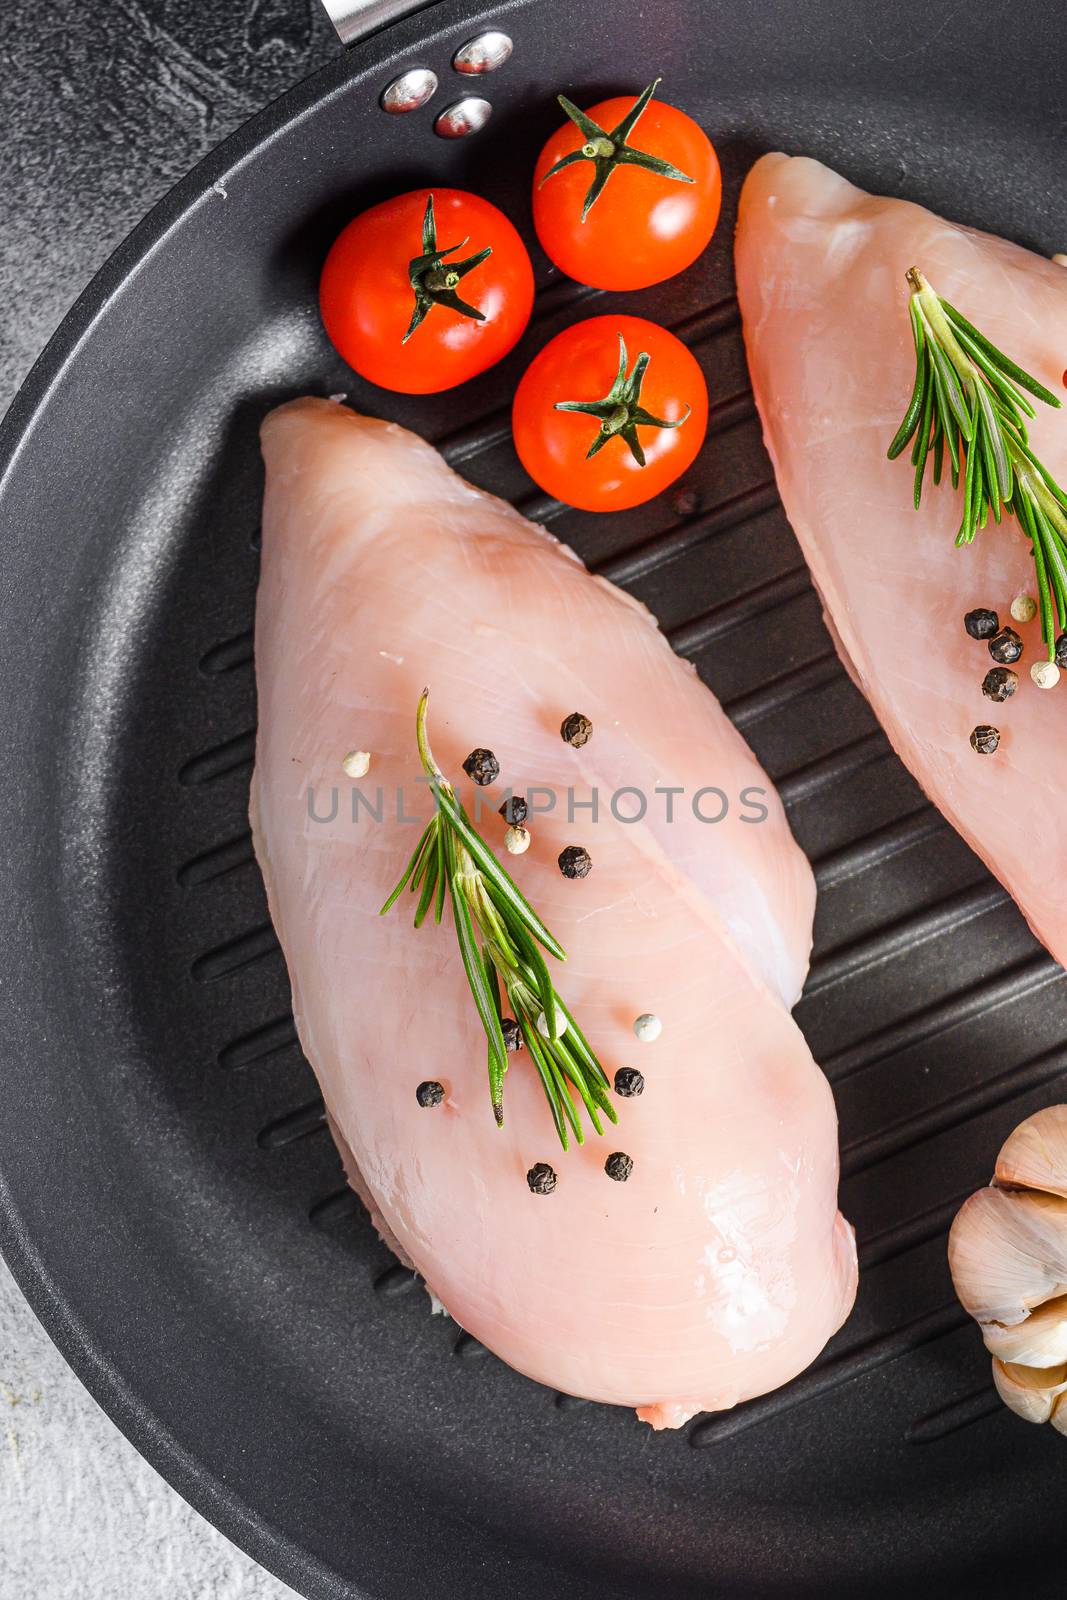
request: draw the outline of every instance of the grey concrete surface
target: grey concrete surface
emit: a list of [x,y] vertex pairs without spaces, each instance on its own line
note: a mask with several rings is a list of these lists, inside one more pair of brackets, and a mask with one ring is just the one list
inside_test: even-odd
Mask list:
[[[0,406],[2,410],[80,289],[142,214],[213,145],[244,119],[330,57],[337,45],[316,0],[50,0],[1,0],[0,31]],[[218,1534],[147,1465],[90,1398],[43,1332],[6,1269],[0,1263],[0,1600],[279,1600],[293,1593]]]

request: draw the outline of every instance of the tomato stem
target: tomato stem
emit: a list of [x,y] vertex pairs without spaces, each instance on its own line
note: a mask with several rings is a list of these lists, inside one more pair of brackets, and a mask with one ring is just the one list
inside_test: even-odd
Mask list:
[[460,280],[460,274],[453,270],[446,270],[439,268],[426,273],[423,278],[422,283],[427,292],[432,293],[455,288]]
[[462,248],[467,242],[466,238],[453,246],[438,248],[432,191],[428,197],[422,225],[422,252],[409,261],[409,278],[415,299],[412,317],[402,342],[406,343],[420,325],[434,305],[444,306],[475,321],[485,321],[484,313],[463,300],[456,292],[456,287],[464,276],[492,255],[492,248],[488,246],[464,260],[445,264],[443,258]]
[[646,460],[637,432],[639,426],[672,429],[680,427],[690,415],[691,407],[687,405],[684,417],[672,422],[652,415],[639,404],[641,389],[650,358],[647,352],[640,352],[628,377],[627,370],[628,357],[623,335],[619,334],[620,360],[617,374],[607,395],[600,401],[555,402],[554,409],[592,416],[600,421],[600,427],[587,453],[586,460],[592,459],[615,435],[622,438],[640,467],[645,467]]
[[618,165],[637,166],[666,179],[692,184],[696,181],[665,160],[629,145],[629,137],[652,97],[661,80],[657,77],[635,100],[633,105],[613,130],[606,131],[562,94],[557,97],[559,105],[585,138],[582,146],[564,156],[552,166],[542,179],[539,187],[564,169],[584,160],[593,162],[594,173],[583,203],[581,219],[583,223]]

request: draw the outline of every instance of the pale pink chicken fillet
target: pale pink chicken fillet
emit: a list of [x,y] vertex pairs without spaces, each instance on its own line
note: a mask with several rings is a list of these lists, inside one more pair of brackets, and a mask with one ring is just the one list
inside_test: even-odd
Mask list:
[[[813,881],[764,772],[690,666],[676,658],[645,609],[587,571],[571,552],[502,503],[467,486],[417,437],[324,401],[300,400],[273,412],[262,429],[267,478],[256,644],[260,723],[251,808],[256,848],[292,981],[296,1020],[350,1175],[384,1236],[463,1327],[521,1372],[571,1394],[633,1407],[657,1427],[770,1390],[805,1368],[844,1319],[855,1295],[853,1234],[837,1211],[836,1121],[830,1092],[789,1012],[808,966]],[[563,1153],[527,1052],[509,1058],[502,1130],[493,1123],[484,1042],[450,921],[413,930],[410,894],[384,918],[377,914],[418,839],[418,825],[397,818],[398,789],[409,817],[430,814],[415,747],[414,715],[422,686],[430,686],[430,732],[437,760],[455,780],[470,749],[488,746],[500,759],[501,779],[484,796],[480,829],[500,854],[504,791],[554,790],[556,810],[531,816],[532,849],[507,864],[570,957],[554,980],[609,1073],[636,1064],[647,1078],[643,1096],[617,1100],[619,1127]],[[731,807],[721,824],[696,821],[690,797],[710,785],[725,792]],[[565,880],[555,858],[570,843],[585,843],[594,861],[588,878]],[[609,801],[626,784],[649,797],[644,821],[617,821]],[[576,709],[593,719],[593,739],[578,751],[560,739],[560,721]],[[542,1160],[559,1173],[554,1194],[532,1195],[525,1173]],[[662,1038],[640,1045],[631,1024],[644,1011],[662,1018]],[[349,749],[371,753],[371,771],[355,784],[340,769]],[[446,1086],[445,1104],[422,1110],[414,1092],[424,1078]],[[629,1182],[612,1182],[603,1167],[613,1150],[633,1157]],[[351,818],[354,789],[384,812]],[[683,789],[667,822],[664,787]],[[633,793],[616,804],[621,817],[640,806]],[[598,820],[585,808],[599,790]]]
[[[1046,655],[1038,623],[1012,622],[1010,604],[1020,592],[1037,595],[1030,546],[1013,518],[979,531],[972,547],[955,548],[962,498],[947,478],[935,489],[928,470],[920,512],[913,510],[910,454],[890,463],[885,454],[910,397],[915,365],[904,272],[916,264],[939,293],[1051,392],[1061,394],[1067,357],[1067,270],[998,238],[950,224],[913,203],[869,196],[814,160],[772,154],[757,162],[743,188],[736,245],[737,280],[750,368],[779,491],[814,578],[839,652],[903,759],[924,789],[1012,894],[1035,932],[1059,960],[1067,959],[1067,829],[1062,802],[1067,766],[1063,727],[1066,687],[1042,692],[1030,681],[1029,666]],[[1014,698],[999,705],[982,695],[982,678],[993,665],[986,645],[966,636],[962,618],[975,607],[990,607],[1025,639]],[[1067,416],[1036,401],[1037,416],[1029,431],[1037,453],[1061,484],[1067,482]],[[980,723],[1000,729],[999,750],[987,757],[971,749],[969,735]]]

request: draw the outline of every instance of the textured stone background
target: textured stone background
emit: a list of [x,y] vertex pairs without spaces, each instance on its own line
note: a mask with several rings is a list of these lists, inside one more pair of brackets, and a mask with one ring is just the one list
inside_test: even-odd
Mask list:
[[4,406],[69,305],[113,248],[158,198],[228,132],[334,54],[339,46],[318,0],[7,0],[0,0],[0,298],[0,406]]
[[0,1262],[0,1595],[5,1600],[286,1600],[294,1592],[239,1551],[180,1498],[137,1453],[83,1389],[43,1331]]
[[[315,0],[11,0],[0,0],[0,403],[5,405],[70,304],[113,248],[155,200],[231,129],[333,54],[337,42]],[[0,1263],[0,1597],[4,1600],[280,1600],[293,1592],[258,1568],[187,1506],[133,1450],[73,1377]]]

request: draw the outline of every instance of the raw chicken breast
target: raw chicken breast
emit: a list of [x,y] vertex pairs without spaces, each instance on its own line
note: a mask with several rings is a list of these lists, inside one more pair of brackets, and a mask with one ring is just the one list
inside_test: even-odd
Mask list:
[[[1041,691],[1029,681],[1029,665],[1044,656],[1039,623],[1012,624],[1008,609],[1019,592],[1036,593],[1030,547],[1013,519],[978,532],[972,547],[955,549],[963,495],[927,480],[919,513],[913,509],[909,456],[890,463],[885,454],[910,397],[915,370],[904,271],[917,264],[937,291],[1052,392],[1060,394],[1067,357],[1067,271],[1001,239],[952,225],[911,203],[869,196],[814,160],[773,154],[755,164],[742,193],[736,248],[738,286],[749,361],[767,443],[785,508],[811,569],[839,652],[916,779],[1020,904],[1035,933],[1061,961],[1067,958],[1067,884],[1060,866],[1067,841],[1055,740],[1061,736],[1066,690]],[[1017,694],[1003,705],[982,696],[981,680],[992,665],[986,645],[965,635],[963,614],[978,606],[995,609],[1026,641]],[[1030,435],[1038,454],[1061,483],[1067,481],[1067,416],[1039,404]],[[968,736],[979,723],[1000,728],[1001,744],[992,757],[974,753]]]
[[[811,1361],[851,1307],[856,1271],[852,1232],[836,1210],[836,1123],[830,1092],[788,1011],[804,977],[812,934],[813,882],[764,773],[691,668],[674,656],[646,610],[587,571],[572,553],[505,505],[467,486],[417,437],[323,401],[301,400],[273,412],[262,429],[267,481],[255,647],[260,711],[252,812],[256,848],[291,977],[297,1023],[350,1175],[384,1235],[464,1328],[523,1373],[573,1394],[636,1407],[655,1426],[678,1425],[700,1409],[724,1407],[783,1383]],[[413,720],[422,685],[430,686],[430,733],[437,759],[454,780],[472,747],[492,748],[502,765],[499,783],[479,793],[482,833],[499,849],[504,825],[495,812],[508,786],[556,810],[531,816],[532,849],[508,865],[569,956],[555,980],[608,1072],[638,1064],[647,1079],[643,1096],[616,1100],[621,1125],[564,1154],[526,1051],[510,1057],[501,1130],[489,1106],[485,1044],[449,919],[413,930],[410,894],[384,918],[377,914],[410,854],[431,802],[419,779]],[[697,822],[689,799],[711,784],[726,792],[731,808],[722,824]],[[564,879],[555,858],[571,842],[588,847],[594,869],[582,880]],[[609,801],[626,784],[649,798],[644,821],[616,820]],[[576,709],[593,719],[593,739],[577,751],[560,739],[560,721]],[[541,1160],[559,1173],[554,1194],[532,1195],[524,1175]],[[631,1022],[647,1010],[663,1019],[658,1043],[638,1044]],[[372,753],[371,772],[355,785],[340,764],[353,747]],[[446,1086],[444,1105],[421,1110],[414,1090],[426,1078]],[[634,1159],[629,1182],[611,1182],[603,1164],[618,1149]],[[766,820],[742,822],[742,789],[760,789]],[[673,823],[654,789],[676,786]],[[354,789],[383,813],[352,815]],[[633,794],[615,805],[622,818],[640,806]]]

